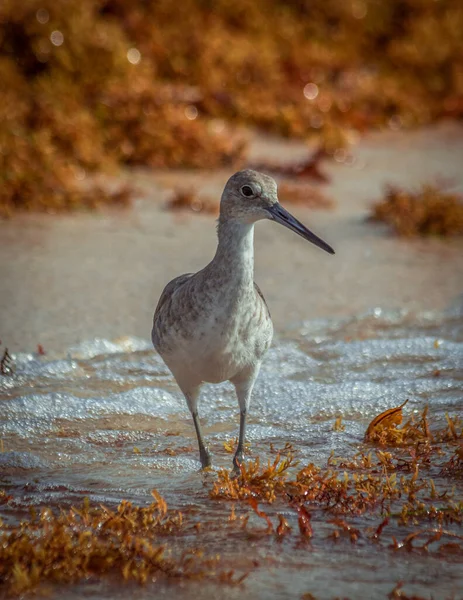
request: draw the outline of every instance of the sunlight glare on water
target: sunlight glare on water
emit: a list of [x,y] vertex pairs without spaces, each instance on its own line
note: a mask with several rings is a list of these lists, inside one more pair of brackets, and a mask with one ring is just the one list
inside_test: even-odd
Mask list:
[[[2,485],[15,499],[1,514],[9,523],[21,519],[29,505],[68,506],[87,496],[94,502],[117,503],[123,498],[140,503],[149,502],[150,489],[157,487],[172,508],[192,508],[207,511],[209,518],[222,519],[229,506],[209,501],[205,479],[198,471],[196,439],[186,404],[164,363],[146,340],[127,338],[116,341],[98,339],[73,346],[61,355],[14,354],[15,375],[0,378],[0,435],[5,449],[0,454]],[[269,458],[269,443],[281,448],[288,442],[296,448],[298,461],[324,465],[332,450],[344,456],[352,455],[362,447],[366,426],[378,413],[409,400],[407,411],[418,413],[427,403],[434,422],[444,421],[445,413],[458,414],[462,408],[463,319],[460,308],[441,313],[384,312],[378,309],[356,317],[311,321],[293,328],[277,338],[267,356],[254,391],[249,420],[248,437],[253,457]],[[253,543],[248,550],[264,561],[246,582],[247,589],[268,598],[297,597],[309,588],[320,598],[359,593],[363,586],[377,586],[369,597],[384,597],[396,581],[412,575],[418,592],[434,590],[434,598],[447,597],[439,594],[462,588],[463,578],[459,565],[431,557],[409,558],[407,564],[393,554],[376,553],[360,544],[346,553],[321,546],[308,552],[286,542],[275,548],[269,542]],[[201,398],[200,413],[216,467],[230,468],[232,456],[224,450],[223,442],[238,436],[238,407],[231,384],[205,385]],[[210,550],[228,556],[235,566],[242,559],[241,551],[216,535],[210,539]],[[109,582],[85,591],[89,597],[117,597]],[[182,598],[182,592],[161,584],[159,594]],[[333,421],[341,414],[345,430],[333,432]],[[69,592],[68,597],[79,597],[78,586]],[[148,597],[148,592],[133,591],[135,597]],[[216,598],[223,592],[208,584]],[[326,595],[326,581],[330,581],[330,594]],[[230,598],[239,593],[235,590],[226,593]],[[320,520],[320,531],[327,525]]]

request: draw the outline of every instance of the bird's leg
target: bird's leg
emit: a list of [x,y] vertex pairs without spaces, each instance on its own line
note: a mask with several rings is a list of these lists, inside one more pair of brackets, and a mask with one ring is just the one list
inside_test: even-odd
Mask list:
[[211,465],[211,455],[204,441],[202,434],[197,407],[200,388],[190,386],[186,387],[180,386],[184,394],[193,419],[197,437],[201,464],[203,469]]
[[202,435],[201,428],[197,411],[192,411],[192,415],[195,428],[197,436],[200,456],[201,464],[203,469],[211,465],[211,455],[207,447],[204,442]]
[[238,444],[236,452],[233,461],[235,471],[239,472],[240,466],[244,461],[244,448],[246,427],[246,423],[247,409],[245,408],[240,411],[240,427]]
[[240,466],[244,461],[244,451],[246,428],[246,419],[254,384],[260,368],[260,363],[242,372],[236,377],[232,381],[235,387],[240,407],[240,427],[238,445],[233,461],[234,467],[234,471],[238,473],[240,472]]

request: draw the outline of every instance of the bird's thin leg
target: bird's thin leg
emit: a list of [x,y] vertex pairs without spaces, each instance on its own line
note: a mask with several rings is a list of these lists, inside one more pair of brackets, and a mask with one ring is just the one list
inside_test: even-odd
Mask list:
[[246,423],[247,409],[245,408],[240,411],[240,427],[238,444],[236,452],[233,460],[234,468],[235,470],[239,471],[239,465],[243,463],[244,459],[244,449],[246,429]]
[[236,391],[240,407],[240,427],[238,445],[233,461],[235,472],[239,472],[240,463],[241,465],[244,460],[245,439],[246,431],[246,419],[254,384],[260,368],[260,363],[247,370],[239,374],[239,376],[233,379],[232,382],[235,386]]
[[198,442],[201,464],[203,469],[211,465],[211,455],[208,448],[205,444],[202,435],[201,428],[197,411],[193,411],[192,414],[194,424],[196,431]]
[[188,387],[180,386],[184,394],[193,419],[197,437],[201,464],[203,469],[211,465],[211,455],[204,441],[202,434],[197,407],[200,388],[199,387]]

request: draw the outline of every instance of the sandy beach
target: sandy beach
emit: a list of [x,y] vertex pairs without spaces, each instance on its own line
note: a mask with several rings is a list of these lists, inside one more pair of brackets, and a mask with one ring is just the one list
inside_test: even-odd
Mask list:
[[[218,198],[230,171],[179,171],[153,172],[138,170],[123,173],[120,177],[138,187],[138,197],[132,209],[63,215],[26,214],[0,223],[0,340],[11,352],[35,350],[40,343],[46,351],[59,351],[73,343],[97,337],[114,339],[127,334],[149,339],[153,310],[165,284],[176,275],[201,269],[213,256],[216,242],[214,216],[167,212],[164,205],[173,187],[193,187],[205,195]],[[306,319],[357,314],[375,307],[420,310],[444,308],[460,300],[463,289],[463,240],[419,239],[399,240],[384,227],[365,222],[371,203],[380,197],[387,182],[415,188],[424,182],[445,181],[452,190],[463,192],[463,126],[450,122],[412,132],[396,131],[366,134],[352,149],[354,161],[352,166],[324,160],[321,167],[330,178],[330,184],[313,184],[336,202],[333,210],[313,210],[287,204],[294,214],[335,247],[336,255],[331,258],[272,222],[256,225],[256,263],[255,278],[267,298],[277,331]],[[307,156],[305,143],[255,135],[251,142],[249,164],[265,160],[293,161]]]

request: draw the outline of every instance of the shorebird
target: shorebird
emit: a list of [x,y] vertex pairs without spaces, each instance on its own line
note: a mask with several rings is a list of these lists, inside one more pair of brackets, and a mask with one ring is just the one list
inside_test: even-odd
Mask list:
[[218,226],[218,246],[213,260],[200,271],[179,276],[167,284],[160,298],[154,314],[152,334],[153,345],[169,368],[185,397],[193,419],[198,441],[200,459],[203,469],[211,465],[211,455],[203,439],[198,413],[198,398],[202,384],[229,381],[234,385],[240,409],[240,425],[238,446],[233,460],[235,471],[243,461],[246,420],[253,388],[264,356],[271,344],[273,333],[272,319],[263,295],[254,280],[254,225],[258,220],[269,219],[283,225],[330,254],[334,254],[334,250],[287,211],[278,201],[276,182],[271,177],[252,170],[244,170],[236,173],[228,180],[221,198]]

